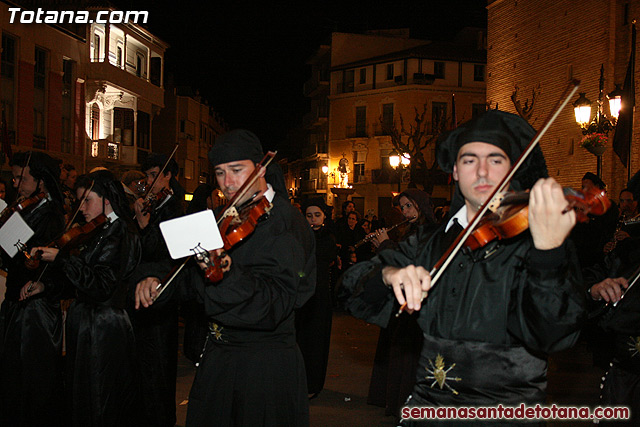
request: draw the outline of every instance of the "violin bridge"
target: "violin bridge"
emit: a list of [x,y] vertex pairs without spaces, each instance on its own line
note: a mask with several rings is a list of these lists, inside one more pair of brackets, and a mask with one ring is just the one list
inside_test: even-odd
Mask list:
[[238,212],[235,207],[236,206],[231,206],[233,207],[230,207],[226,210],[225,211],[220,219],[227,218],[225,217],[232,216],[237,217],[239,216]]
[[494,212],[499,208],[501,203],[505,196],[505,193],[500,193],[500,192],[495,194],[495,195],[491,201],[488,205],[488,209],[492,212]]

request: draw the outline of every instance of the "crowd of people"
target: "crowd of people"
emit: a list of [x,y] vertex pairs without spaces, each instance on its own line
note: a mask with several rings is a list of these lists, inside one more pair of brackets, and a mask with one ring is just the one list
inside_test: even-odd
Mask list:
[[[436,155],[441,169],[452,174],[456,186],[450,206],[435,207],[428,192],[409,187],[395,197],[393,215],[384,222],[370,212],[363,218],[352,201],[344,202],[336,219],[323,198],[309,198],[298,209],[289,200],[282,172],[276,163],[263,166],[264,152],[256,134],[238,129],[218,137],[209,154],[216,185],[201,184],[186,207],[177,162],[163,154],[150,154],[139,168],[118,176],[103,167],[83,174],[40,151],[16,152],[10,160],[13,188],[0,181],[0,198],[36,201],[19,214],[34,233],[15,255],[1,254],[7,289],[0,311],[0,426],[174,426],[176,421],[175,401],[179,318],[184,319],[184,354],[198,367],[188,401],[187,426],[309,425],[309,402],[324,389],[329,354],[333,312],[336,307],[381,327],[367,400],[399,419],[403,407],[511,405],[545,403],[547,354],[572,347],[583,332],[607,372],[603,382],[602,404],[631,406],[633,418],[640,414],[640,299],[633,287],[638,274],[640,227],[637,202],[640,177],[631,181],[606,213],[581,224],[559,184],[548,176],[542,151],[537,147],[510,181],[510,189],[528,193],[527,231],[453,254],[449,267],[432,277],[432,268],[472,220],[536,132],[519,116],[494,110],[457,127],[437,140]],[[223,231],[224,249],[196,251],[188,260],[173,260],[161,232],[160,223],[209,209],[229,227],[250,222],[253,229],[237,243]],[[582,182],[584,194],[607,191],[604,181],[588,172]],[[73,230],[81,230],[79,239],[61,240]],[[416,420],[402,420],[403,425],[419,424]]]

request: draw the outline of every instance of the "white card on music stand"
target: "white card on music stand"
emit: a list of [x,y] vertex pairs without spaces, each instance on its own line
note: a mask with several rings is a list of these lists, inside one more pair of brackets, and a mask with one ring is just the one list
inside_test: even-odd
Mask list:
[[8,255],[12,258],[16,255],[21,244],[25,245],[34,234],[34,232],[26,223],[18,212],[15,212],[5,223],[0,230],[0,245]]
[[0,199],[0,212],[6,208],[7,207],[7,203],[2,199]]
[[206,250],[211,250],[221,248],[224,246],[215,218],[211,210],[203,211],[170,220],[160,223],[160,228],[170,254],[173,259],[178,259],[195,254],[193,249],[199,246]]

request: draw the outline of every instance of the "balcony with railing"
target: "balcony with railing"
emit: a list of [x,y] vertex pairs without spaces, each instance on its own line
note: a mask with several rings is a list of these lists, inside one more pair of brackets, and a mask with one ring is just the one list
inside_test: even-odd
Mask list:
[[325,140],[317,141],[309,140],[302,148],[302,157],[304,158],[314,156],[326,155],[328,152],[328,142]]
[[325,70],[326,71],[318,71],[308,80],[304,84],[303,88],[303,92],[304,96],[309,97],[316,96],[314,95],[318,94],[320,89],[328,89],[329,85],[329,72]]
[[367,138],[371,136],[371,126],[367,124],[368,125],[346,126],[345,133],[345,138]]
[[306,127],[317,126],[327,122],[328,116],[328,105],[326,104],[324,105],[312,105],[311,111],[303,116],[303,125]]
[[323,178],[304,180],[301,181],[301,191],[304,193],[313,193],[319,190],[326,190],[327,184],[326,177]]
[[391,134],[391,130],[390,130],[393,126],[389,125],[385,125],[383,126],[380,122],[372,124],[372,135],[377,136],[390,136]]

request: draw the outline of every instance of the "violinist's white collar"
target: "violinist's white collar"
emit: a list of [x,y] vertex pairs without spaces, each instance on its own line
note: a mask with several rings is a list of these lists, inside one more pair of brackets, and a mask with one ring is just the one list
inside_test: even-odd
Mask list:
[[455,215],[453,215],[447,224],[445,230],[446,233],[454,223],[454,220],[458,220],[456,221],[464,228],[468,227],[469,221],[467,217],[467,207],[468,206],[464,205],[463,206]]
[[112,211],[112,212],[105,216],[111,221],[109,222],[113,222],[119,218],[115,211]]
[[271,185],[272,184],[267,183],[267,190],[265,190],[264,195],[270,203],[272,202],[274,197],[275,197],[275,191]]

